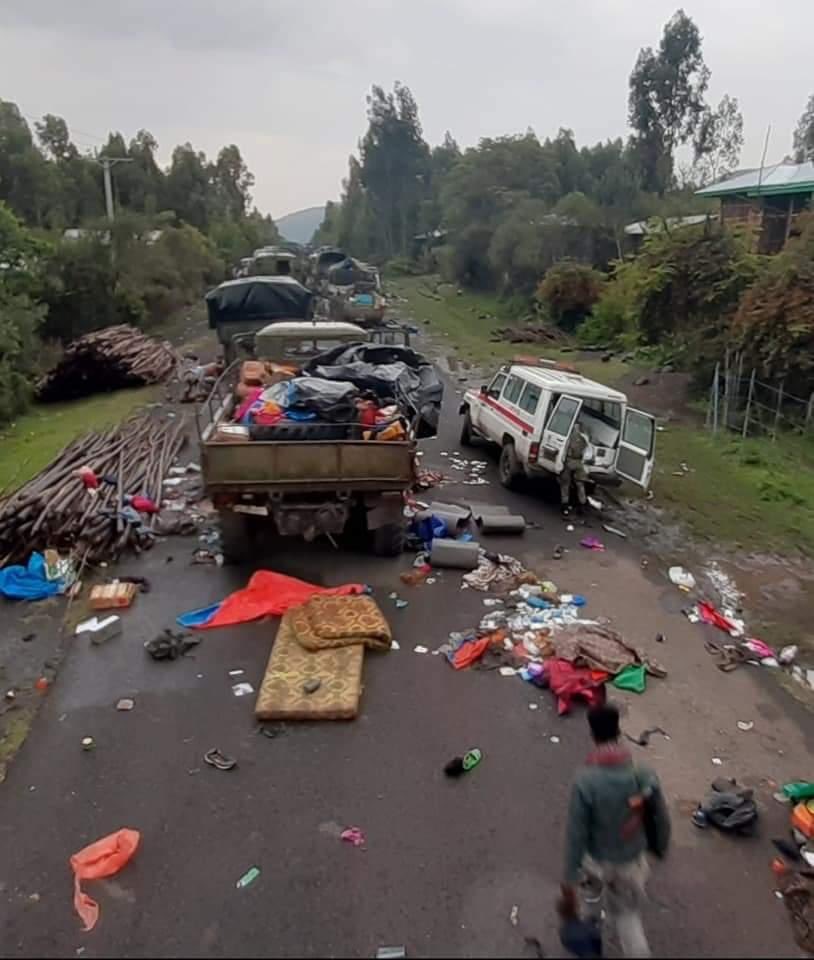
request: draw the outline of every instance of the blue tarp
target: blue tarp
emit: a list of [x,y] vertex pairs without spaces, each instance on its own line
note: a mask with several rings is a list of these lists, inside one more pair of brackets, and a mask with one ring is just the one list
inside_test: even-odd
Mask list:
[[64,584],[61,580],[50,581],[46,578],[44,557],[38,553],[32,553],[26,567],[19,565],[6,567],[0,570],[0,595],[11,599],[30,600],[38,600],[47,598],[62,592]]

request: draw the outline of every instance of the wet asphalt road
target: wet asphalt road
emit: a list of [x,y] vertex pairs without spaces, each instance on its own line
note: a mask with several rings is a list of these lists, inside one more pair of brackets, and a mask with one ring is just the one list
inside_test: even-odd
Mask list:
[[[284,554],[241,568],[190,567],[191,540],[174,540],[120,569],[149,576],[154,587],[125,614],[125,635],[98,649],[76,641],[0,794],[0,955],[18,957],[51,956],[372,956],[381,945],[405,945],[408,956],[534,956],[523,938],[539,937],[548,956],[560,955],[553,909],[561,868],[565,804],[572,772],[588,748],[584,717],[556,718],[552,699],[515,679],[471,671],[455,673],[438,657],[413,653],[417,643],[435,649],[451,630],[473,627],[484,613],[483,594],[460,590],[460,574],[444,571],[435,585],[406,588],[397,579],[413,559],[381,560],[293,543]],[[260,564],[319,583],[363,581],[372,585],[402,649],[383,655],[366,654],[361,714],[355,722],[286,726],[274,740],[259,735],[253,717],[254,698],[232,696],[235,678],[260,685],[277,621],[207,632],[194,656],[172,663],[154,663],[141,646],[183,611],[214,602],[242,585]],[[683,814],[710,774],[709,759],[719,708],[694,701],[700,683],[726,684],[699,653],[666,696],[664,687],[631,704],[631,729],[660,722],[672,730],[675,749],[670,795],[679,823],[673,860],[655,876],[648,923],[655,952],[662,955],[796,956],[782,909],[772,896],[766,843],[736,844],[704,835],[702,847]],[[640,572],[620,541],[605,559],[573,548],[559,567],[547,558],[565,533],[555,511],[537,496],[503,492],[491,464],[488,487],[448,487],[432,495],[505,501],[541,525],[519,539],[493,541],[556,579],[562,588],[588,593],[593,613],[632,617],[645,635],[662,628],[672,640],[661,656],[671,669],[683,667],[691,627]],[[88,885],[103,911],[96,931],[83,935],[73,908],[68,856],[88,843],[125,825],[142,831],[142,846],[135,860],[115,879]],[[426,443],[425,465],[443,464],[438,451],[457,449],[457,399],[449,390],[441,439]],[[460,781],[448,781],[441,771],[446,760],[474,745],[485,753],[481,767]],[[238,759],[238,769],[225,774],[205,766],[201,755],[213,745]],[[361,826],[368,845],[356,850],[336,839],[337,826]],[[728,688],[735,703],[756,695],[746,674]],[[251,865],[260,868],[261,877],[244,891],[234,885]],[[744,741],[736,733],[722,744],[735,759]],[[137,701],[132,713],[116,712],[115,702],[128,695]],[[411,602],[401,611],[386,598],[394,588]],[[646,759],[667,765],[671,750],[664,745]],[[767,717],[778,707],[767,693],[761,697]],[[96,739],[95,752],[79,748],[84,736]],[[514,904],[520,909],[517,928],[508,921]],[[788,751],[811,749],[803,738]]]

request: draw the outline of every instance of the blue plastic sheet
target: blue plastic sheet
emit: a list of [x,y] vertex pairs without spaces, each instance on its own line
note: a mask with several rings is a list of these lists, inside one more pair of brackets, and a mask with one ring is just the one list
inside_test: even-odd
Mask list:
[[38,553],[31,553],[27,566],[15,565],[0,569],[0,594],[6,598],[33,601],[47,598],[62,592],[64,584],[61,580],[50,581],[46,578],[44,557]]

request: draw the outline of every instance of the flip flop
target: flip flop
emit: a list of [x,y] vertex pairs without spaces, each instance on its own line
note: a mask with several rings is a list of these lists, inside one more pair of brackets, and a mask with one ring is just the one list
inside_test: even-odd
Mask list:
[[237,761],[223,754],[218,749],[214,748],[204,754],[204,761],[209,765],[214,767],[219,770],[226,771],[234,769],[237,765]]

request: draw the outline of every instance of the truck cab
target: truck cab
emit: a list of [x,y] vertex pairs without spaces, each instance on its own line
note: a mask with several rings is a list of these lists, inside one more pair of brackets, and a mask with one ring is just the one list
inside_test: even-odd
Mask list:
[[559,474],[564,468],[566,453],[573,431],[580,430],[590,443],[590,454],[586,466],[590,479],[599,482],[612,482],[622,477],[646,490],[650,486],[655,450],[655,419],[649,414],[629,407],[626,395],[572,371],[538,363],[521,362],[503,365],[479,391],[466,391],[460,410],[463,419],[461,441],[466,445],[480,438],[501,446],[500,479],[509,488],[524,475],[530,478]]

